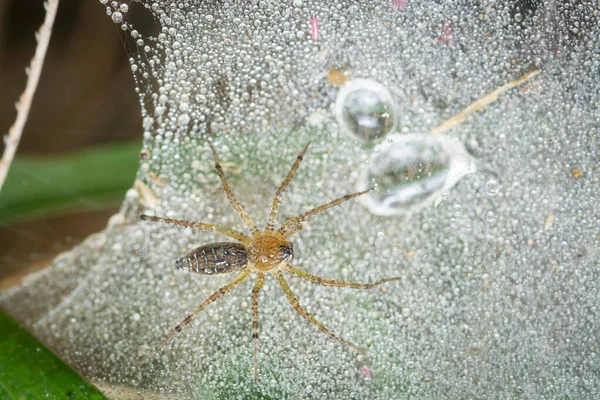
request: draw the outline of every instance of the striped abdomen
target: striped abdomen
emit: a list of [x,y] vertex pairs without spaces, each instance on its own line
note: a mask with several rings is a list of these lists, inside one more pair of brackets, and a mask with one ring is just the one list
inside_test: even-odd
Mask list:
[[248,255],[246,247],[240,243],[230,242],[222,242],[218,243],[214,243],[202,246],[195,249],[185,256],[176,261],[176,268],[200,274],[214,274],[227,273],[244,269],[248,263]]

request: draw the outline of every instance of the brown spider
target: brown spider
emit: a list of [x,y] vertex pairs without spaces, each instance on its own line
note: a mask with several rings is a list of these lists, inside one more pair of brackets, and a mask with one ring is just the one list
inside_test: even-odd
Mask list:
[[302,222],[332,207],[373,190],[371,189],[346,195],[285,221],[279,229],[274,229],[275,221],[283,194],[299,166],[310,143],[306,145],[294,163],[286,178],[279,187],[274,197],[265,231],[261,233],[253,220],[237,201],[226,180],[216,152],[212,144],[208,142],[214,158],[216,170],[230,203],[243,220],[252,233],[251,237],[230,228],[219,225],[142,215],[141,220],[158,221],[197,229],[201,231],[216,232],[234,239],[242,243],[229,242],[213,243],[196,248],[184,257],[176,261],[177,268],[201,274],[217,274],[241,271],[237,278],[219,289],[211,295],[192,313],[183,320],[141,363],[146,361],[165,345],[211,303],[237,287],[253,272],[257,273],[258,277],[252,291],[253,336],[254,352],[254,378],[258,380],[258,297],[265,281],[267,271],[276,278],[288,300],[295,309],[300,314],[332,339],[349,346],[363,354],[363,350],[351,342],[340,338],[318,321],[300,305],[284,277],[283,272],[287,272],[298,277],[320,285],[364,289],[370,289],[386,282],[397,280],[401,278],[387,278],[368,284],[323,279],[295,267],[289,263],[293,257],[293,244],[285,239],[303,228]]

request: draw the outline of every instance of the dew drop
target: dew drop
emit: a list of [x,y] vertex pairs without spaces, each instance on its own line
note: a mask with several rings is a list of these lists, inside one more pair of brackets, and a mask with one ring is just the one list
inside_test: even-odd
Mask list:
[[121,23],[123,20],[123,16],[121,12],[114,12],[111,17],[114,23]]
[[497,220],[496,217],[495,213],[492,211],[488,211],[486,214],[486,221],[490,224],[495,224]]
[[143,118],[143,128],[146,129],[151,129],[154,123],[154,119],[151,117],[148,116]]
[[462,206],[458,204],[457,204],[453,206],[453,215],[456,217],[460,217],[462,213]]
[[163,106],[156,106],[154,110],[155,115],[159,116],[163,114],[166,110],[167,109]]
[[366,142],[379,141],[396,127],[396,107],[389,91],[382,85],[374,80],[366,79],[355,79],[345,84],[340,90],[338,94],[335,107],[337,120],[342,130],[354,138]]
[[361,191],[376,184],[376,190],[358,199],[374,215],[401,215],[409,211],[414,212],[434,203],[439,196],[445,201],[449,195],[445,192],[451,188],[464,176],[475,171],[475,163],[473,158],[457,140],[442,136],[433,136],[429,134],[393,134],[391,143],[386,141],[377,146],[368,163],[360,172],[357,188]]
[[180,126],[184,126],[188,125],[190,121],[190,117],[188,114],[184,113],[178,117],[178,123]]
[[499,182],[493,179],[491,179],[485,183],[485,191],[487,195],[491,196],[495,196],[499,193],[500,187],[500,186]]

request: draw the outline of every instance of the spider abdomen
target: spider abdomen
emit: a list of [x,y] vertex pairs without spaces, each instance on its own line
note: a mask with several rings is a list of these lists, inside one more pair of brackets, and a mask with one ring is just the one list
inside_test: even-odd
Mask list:
[[185,256],[176,261],[176,268],[185,270],[191,272],[209,275],[227,273],[244,269],[248,263],[248,253],[246,248],[242,243],[228,242],[221,242],[204,245],[193,250]]

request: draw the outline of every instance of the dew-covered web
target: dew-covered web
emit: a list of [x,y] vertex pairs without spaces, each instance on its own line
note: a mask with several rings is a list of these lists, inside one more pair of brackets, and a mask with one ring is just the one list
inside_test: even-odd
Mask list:
[[[130,3],[99,1],[127,39],[144,118],[144,145],[136,184],[106,229],[55,260],[53,266],[4,297],[1,304],[79,371],[117,397],[156,396],[187,398],[399,399],[404,398],[594,398],[600,391],[600,253],[598,73],[600,69],[598,10],[593,2],[418,2],[409,0],[361,1],[145,1]],[[315,217],[293,239],[296,251],[295,265],[321,277],[366,282],[397,275],[403,279],[369,291],[320,287],[290,277],[291,286],[303,305],[335,333],[367,349],[364,356],[331,340],[296,314],[270,277],[260,297],[260,380],[253,381],[250,281],[213,304],[160,353],[140,367],[139,361],[212,292],[235,276],[204,276],[175,271],[173,261],[197,246],[226,238],[137,219],[140,213],[226,225],[242,231],[246,228],[227,202],[214,169],[206,138],[212,139],[237,198],[261,227],[265,225],[273,193],[308,140],[313,142],[283,201],[279,222],[349,192],[375,185],[374,193]],[[479,98],[537,68],[540,72],[448,132],[435,135],[428,132]],[[135,6],[152,15],[161,33],[154,37],[137,31],[127,13]]]

